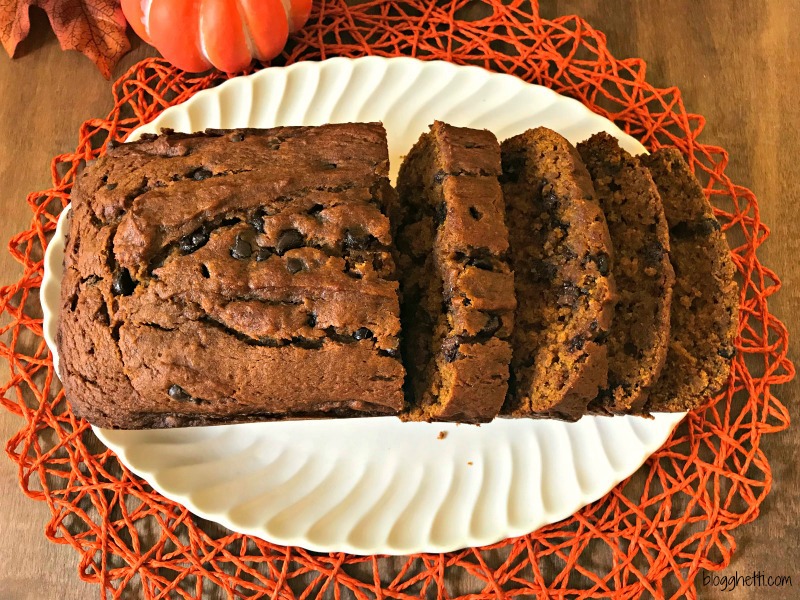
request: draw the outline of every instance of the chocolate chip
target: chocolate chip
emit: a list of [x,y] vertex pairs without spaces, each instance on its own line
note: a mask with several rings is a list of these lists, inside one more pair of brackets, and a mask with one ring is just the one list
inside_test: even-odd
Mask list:
[[573,337],[569,342],[569,351],[576,352],[583,349],[586,340],[583,336],[579,335]]
[[393,358],[397,358],[399,355],[399,350],[395,348],[396,349],[379,349],[378,351],[379,355]]
[[557,272],[557,269],[555,265],[549,262],[539,259],[535,259],[531,261],[530,272],[533,279],[537,281],[547,282],[552,280],[555,276]]
[[105,186],[107,191],[112,191],[118,187],[118,183],[109,183]]
[[118,295],[128,296],[132,294],[136,284],[132,279],[129,272],[125,267],[115,273],[112,282],[111,290],[113,294]]
[[481,330],[481,334],[485,336],[491,336],[495,334],[500,328],[502,323],[500,317],[496,315],[489,315],[486,323]]
[[708,217],[699,220],[690,222],[684,221],[679,223],[670,229],[670,236],[679,239],[686,239],[697,235],[702,236],[709,236],[712,232],[721,230],[721,226],[715,218]]
[[434,222],[437,227],[441,226],[445,222],[447,214],[447,208],[445,203],[441,203],[437,206],[434,218]]
[[652,265],[656,265],[661,262],[665,254],[665,250],[663,246],[660,242],[654,240],[647,243],[642,249],[642,253],[645,263]]
[[476,207],[473,206],[469,208],[470,215],[471,215],[473,219],[477,220],[481,219],[483,215],[482,214]]
[[320,169],[323,170],[333,170],[338,168],[338,165],[335,163],[327,162],[320,164]]
[[249,220],[249,224],[259,233],[264,233],[264,227],[265,223],[263,214],[257,213]]
[[597,266],[598,272],[603,276],[608,275],[610,266],[609,263],[610,262],[608,253],[601,252],[596,255],[592,257]]
[[594,343],[599,344],[597,345],[602,345],[606,343],[609,337],[610,333],[609,331],[602,331],[595,335],[593,339]]
[[558,209],[560,203],[560,199],[552,188],[542,192],[542,206],[545,211],[549,212],[553,212]]
[[240,132],[236,132],[236,133],[231,134],[230,139],[233,142],[240,142],[244,140],[244,134]]
[[525,161],[525,156],[523,152],[511,153],[504,152],[502,156],[502,167],[503,173],[500,178],[501,183],[511,182],[514,183],[519,180],[519,176],[524,167]]
[[236,259],[245,259],[250,257],[252,253],[252,248],[249,242],[242,238],[240,234],[237,233],[234,244],[231,248],[230,252],[232,257]]
[[202,227],[188,236],[182,238],[179,242],[179,249],[184,253],[190,253],[195,251],[206,244],[208,241],[208,234]]
[[311,312],[307,314],[307,325],[310,327],[316,327],[317,323],[317,318],[315,313]]
[[354,230],[347,230],[344,235],[343,246],[347,249],[366,250],[378,244],[378,240],[372,235],[362,231]]
[[446,174],[444,170],[440,170],[435,173],[433,180],[435,184],[441,184],[444,180],[446,176]]
[[718,350],[718,355],[725,359],[733,359],[736,354],[736,349],[732,345],[728,347],[723,347]]
[[211,177],[214,174],[209,170],[205,168],[201,167],[196,169],[189,174],[189,177],[197,181],[201,181]]
[[559,306],[573,306],[578,300],[581,294],[580,288],[571,282],[565,282],[561,287],[561,289],[558,295],[557,302]]
[[[561,253],[563,257],[563,260],[568,261],[572,261],[578,258],[578,256],[570,246],[565,246],[562,248]],[[568,228],[568,225],[565,225],[566,228],[562,230],[566,233],[566,229]]]
[[712,232],[721,230],[721,226],[717,219],[713,218],[705,218],[698,223],[698,229],[702,235],[710,235]]
[[353,339],[360,340],[369,339],[373,337],[373,332],[369,329],[365,327],[358,328],[353,334]]
[[444,360],[448,363],[454,362],[459,358],[460,340],[457,338],[446,338],[442,344],[442,353]]
[[175,400],[182,401],[187,401],[192,399],[191,395],[185,391],[182,387],[176,384],[170,386],[167,392],[170,397]]
[[323,205],[316,203],[318,204],[315,204],[310,208],[307,211],[309,215],[317,215],[324,209]]
[[268,259],[272,255],[272,251],[268,248],[262,247],[257,248],[255,258],[256,262],[262,262]]
[[208,268],[206,264],[201,264],[201,275],[206,279],[210,278],[210,273]]
[[288,259],[286,265],[287,269],[291,274],[295,274],[301,271],[305,268],[305,264],[302,260],[298,258],[293,257]]
[[279,255],[283,255],[286,251],[302,247],[305,242],[303,235],[297,229],[290,229],[282,231],[275,246],[276,251]]

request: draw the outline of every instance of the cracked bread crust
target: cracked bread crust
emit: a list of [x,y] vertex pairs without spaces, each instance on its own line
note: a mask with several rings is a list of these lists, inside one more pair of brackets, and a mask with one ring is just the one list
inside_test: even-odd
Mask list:
[[734,279],[735,270],[725,236],[701,187],[678,150],[670,148],[639,157],[643,164],[649,169],[661,195],[670,232],[670,255],[676,277],[671,308],[671,335],[665,366],[659,379],[651,390],[647,404],[647,411],[660,412],[687,411],[698,407],[725,384],[729,374],[738,324],[738,288]]
[[404,348],[409,374],[406,387],[410,400],[409,420],[487,422],[496,416],[506,396],[509,364],[511,357],[509,339],[513,325],[514,298],[513,275],[507,261],[508,238],[504,220],[503,201],[498,178],[500,171],[500,154],[497,140],[490,132],[455,127],[437,122],[418,141],[402,164],[398,180],[398,190],[404,212],[397,238],[402,271]]
[[549,129],[537,127],[502,143],[503,182],[517,299],[516,326],[513,336],[512,384],[503,413],[517,417],[535,416],[576,420],[586,413],[587,405],[606,384],[608,366],[606,344],[614,308],[614,286],[610,272],[613,256],[610,238],[603,213],[595,199],[591,179],[575,149],[566,139]]
[[258,130],[209,131],[197,134],[165,133],[112,149],[80,175],[72,193],[73,213],[65,256],[58,339],[65,393],[76,412],[98,426],[113,428],[164,427],[271,419],[395,414],[403,408],[403,368],[399,359],[399,304],[389,214],[397,210],[396,197],[388,181],[388,154],[385,132],[380,124],[349,124]]
[[579,144],[577,148],[592,178],[597,196],[605,214],[615,254],[612,270],[615,280],[618,298],[608,342],[608,386],[590,405],[590,410],[603,414],[645,414],[645,405],[650,389],[658,379],[665,361],[670,336],[670,312],[674,275],[669,255],[669,233],[661,199],[648,170],[636,159],[622,149],[615,138],[605,133],[600,133]]

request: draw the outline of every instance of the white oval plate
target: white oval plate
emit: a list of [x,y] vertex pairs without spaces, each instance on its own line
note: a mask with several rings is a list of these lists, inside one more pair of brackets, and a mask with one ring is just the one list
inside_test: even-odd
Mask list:
[[[132,470],[166,496],[204,518],[270,541],[320,551],[344,551],[357,554],[439,552],[489,544],[561,520],[603,495],[638,468],[667,438],[684,414],[658,414],[654,419],[585,417],[572,424],[552,420],[500,419],[482,426],[401,422],[394,418],[353,419],[264,423],[165,430],[117,431],[94,428],[95,433]],[[302,62],[286,68],[270,68],[202,92],[132,133],[130,139],[165,128],[186,132],[215,128],[315,125],[329,122],[382,121],[388,132],[393,175],[406,152],[435,118],[455,125],[491,129],[501,140],[535,126],[548,126],[576,143],[601,130],[613,134],[632,154],[646,151],[638,142],[578,102],[507,75],[440,62],[368,57],[355,60],[337,58],[321,62]],[[55,337],[66,218],[64,210],[55,237],[48,247],[41,291],[45,337],[56,361]]]

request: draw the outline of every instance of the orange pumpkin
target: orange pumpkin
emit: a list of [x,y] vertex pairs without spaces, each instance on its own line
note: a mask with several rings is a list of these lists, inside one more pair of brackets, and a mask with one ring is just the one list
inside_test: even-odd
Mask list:
[[265,61],[276,57],[285,46],[289,33],[299,29],[308,19],[312,0],[121,0],[123,12],[136,33],[145,41],[158,49],[165,58],[181,69],[196,72],[215,67],[226,72],[240,71],[249,65],[253,59]]

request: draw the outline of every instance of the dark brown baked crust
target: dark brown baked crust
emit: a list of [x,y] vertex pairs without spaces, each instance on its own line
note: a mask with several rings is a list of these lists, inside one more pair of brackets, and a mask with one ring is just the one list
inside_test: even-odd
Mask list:
[[399,359],[399,302],[388,214],[398,206],[388,179],[388,155],[385,132],[379,123],[264,129],[153,136],[112,149],[81,174],[73,190],[73,216],[66,250],[58,341],[65,392],[77,414],[100,426],[119,428],[162,427],[273,418],[396,414],[403,406],[403,368]]
[[735,270],[724,235],[702,188],[677,149],[662,149],[648,156],[641,156],[640,160],[650,171],[660,193],[670,230],[670,254],[676,277],[671,308],[671,335],[665,366],[660,377],[651,390],[646,407],[648,411],[686,411],[697,407],[723,386],[729,374],[738,324],[738,289],[734,279]]
[[606,218],[615,254],[612,268],[618,297],[608,344],[608,386],[590,406],[590,410],[615,414],[642,414],[649,391],[660,375],[665,359],[669,342],[670,312],[674,275],[669,256],[669,235],[662,202],[648,170],[636,159],[619,147],[617,140],[608,134],[601,133],[578,145],[578,150],[592,178],[597,195]]
[[574,420],[585,414],[587,405],[606,384],[608,366],[606,344],[614,308],[613,284],[610,273],[613,258],[610,239],[603,212],[595,199],[592,182],[575,148],[560,135],[546,128],[536,128],[507,140],[502,144],[503,188],[518,304],[513,335],[512,381],[509,398],[502,412],[514,416],[546,416]]
[[413,401],[407,418],[415,420],[489,421],[497,415],[506,396],[509,364],[511,357],[509,339],[513,326],[514,297],[513,276],[507,262],[508,237],[504,222],[503,200],[498,180],[500,169],[499,145],[491,132],[454,127],[436,122],[411,150],[400,169],[398,189],[404,214],[397,238],[401,257],[403,305],[404,354],[409,374],[407,389]]

